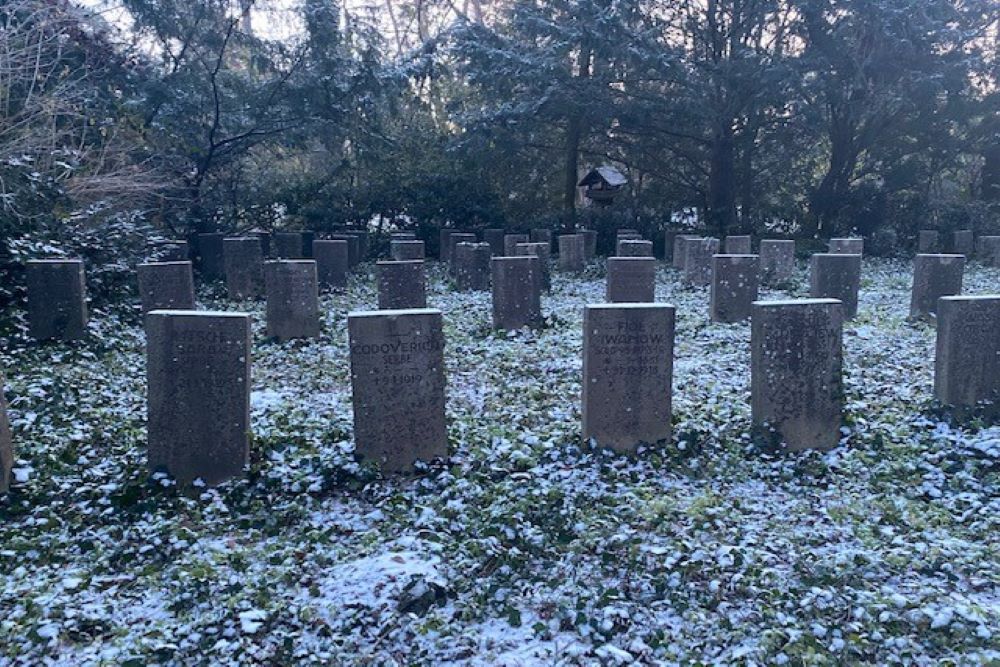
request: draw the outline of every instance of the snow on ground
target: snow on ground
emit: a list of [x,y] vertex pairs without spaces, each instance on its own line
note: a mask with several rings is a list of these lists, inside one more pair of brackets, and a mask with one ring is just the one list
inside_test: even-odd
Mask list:
[[[376,301],[369,274],[354,279],[348,294],[323,296],[324,332],[319,340],[279,343],[263,340],[262,303],[227,303],[217,286],[200,291],[203,306],[255,313],[251,464],[246,478],[212,489],[179,490],[162,475],[150,480],[144,468],[144,354],[140,320],[132,305],[96,311],[88,344],[33,346],[23,337],[5,341],[0,361],[7,374],[18,457],[15,490],[0,506],[0,665],[303,664],[592,665],[721,663],[754,664],[987,664],[1000,659],[1000,427],[949,423],[931,400],[934,336],[932,325],[908,322],[909,264],[869,259],[864,268],[860,314],[845,330],[847,409],[842,447],[824,454],[771,455],[749,440],[749,325],[713,325],[707,319],[707,289],[682,289],[673,270],[660,268],[657,299],[678,305],[673,441],[630,458],[578,447],[582,305],[603,300],[603,269],[596,264],[582,280],[556,275],[553,293],[542,300],[550,324],[544,331],[507,337],[490,332],[490,294],[447,292],[440,267],[432,266],[430,304],[445,311],[452,463],[427,469],[411,480],[384,479],[354,462],[345,318],[349,308],[370,308]],[[1000,292],[1000,271],[973,265],[966,270],[966,293]],[[804,266],[791,286],[763,296],[805,295]]]

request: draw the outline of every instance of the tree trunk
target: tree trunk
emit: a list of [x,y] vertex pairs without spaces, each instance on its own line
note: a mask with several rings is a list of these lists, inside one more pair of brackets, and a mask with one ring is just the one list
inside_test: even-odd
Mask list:
[[[584,130],[585,121],[582,111],[574,109],[568,119],[567,132],[564,159],[564,183],[563,202],[564,214],[563,227],[568,232],[572,232],[576,226],[576,208],[578,173],[580,145]],[[577,78],[582,80],[590,77],[590,69],[591,49],[586,46],[581,46],[577,62]]]
[[709,232],[723,236],[735,225],[735,165],[734,134],[731,126],[727,124],[718,130],[713,140],[711,151],[709,179],[708,208],[707,215]]

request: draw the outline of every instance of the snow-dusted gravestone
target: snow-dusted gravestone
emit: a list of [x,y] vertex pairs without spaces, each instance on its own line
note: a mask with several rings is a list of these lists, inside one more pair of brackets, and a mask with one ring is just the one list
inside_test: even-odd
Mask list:
[[13,462],[13,451],[12,436],[7,411],[7,405],[3,389],[3,376],[0,374],[0,494],[7,492],[9,489],[11,479]]
[[530,237],[528,234],[518,233],[513,234],[505,234],[504,239],[504,251],[503,256],[516,256],[516,245],[530,242]]
[[779,239],[765,239],[760,242],[760,278],[761,282],[773,285],[782,283],[790,279],[795,271],[795,241],[787,241]]
[[751,322],[751,379],[752,413],[755,429],[773,445],[785,444],[791,450],[831,448],[838,445],[843,403],[842,374],[842,337],[843,319],[841,302],[834,299],[804,299],[784,301],[758,301],[753,304]]
[[82,338],[86,332],[88,313],[86,304],[84,267],[83,260],[30,260],[26,262],[29,332],[32,337],[38,340],[74,340]]
[[249,416],[251,322],[249,314],[226,312],[154,310],[147,315],[148,458],[151,470],[166,470],[184,485],[198,478],[213,486],[241,473],[248,458],[250,421]]
[[188,242],[184,240],[167,240],[149,244],[146,259],[147,263],[159,263],[181,261],[188,261],[190,258],[190,251]]
[[864,238],[831,238],[828,243],[828,252],[831,254],[854,254],[863,255],[864,249]]
[[952,251],[956,254],[961,254],[970,258],[974,250],[974,235],[973,230],[957,230],[953,233],[952,244]]
[[584,440],[625,452],[634,452],[641,443],[654,443],[671,439],[672,378],[675,319],[675,307],[667,304],[631,303],[590,305],[584,307],[584,321],[582,409]]
[[541,291],[541,270],[539,258],[533,256],[495,257],[491,259],[493,328],[511,331],[527,327],[539,327],[542,323],[540,295]]
[[589,261],[595,258],[596,252],[598,234],[596,230],[589,230],[585,229],[578,232],[584,239],[584,253],[585,261]]
[[810,296],[815,299],[828,298],[840,300],[843,304],[843,314],[845,318],[852,319],[857,315],[862,261],[862,256],[858,254],[840,254],[820,253],[812,255],[810,263]]
[[448,254],[450,259],[449,272],[454,279],[456,269],[455,256],[455,250],[458,244],[463,243],[468,243],[473,244],[478,242],[477,234],[471,233],[465,233],[453,232],[449,238],[450,249]]
[[283,259],[304,259],[304,254],[303,250],[304,246],[303,236],[301,232],[289,232],[274,232],[272,239],[272,251],[275,257]]
[[752,303],[757,300],[759,291],[759,256],[750,254],[725,254],[712,257],[712,280],[710,292],[710,317],[713,322],[730,323],[742,321],[750,318]]
[[553,233],[551,229],[537,228],[529,230],[530,243],[544,243],[548,245],[551,252],[553,237]]
[[551,243],[544,242],[535,242],[518,244],[515,249],[515,256],[534,256],[538,257],[541,271],[541,286],[543,290],[547,291],[551,289]]
[[417,309],[426,307],[426,283],[424,267],[424,262],[420,260],[408,261],[380,261],[376,263],[376,268],[378,291],[378,309],[383,310]]
[[706,286],[711,283],[712,269],[712,257],[720,251],[720,240],[713,238],[700,238],[698,239],[689,239],[685,242],[684,277],[688,284],[696,286]]
[[747,235],[733,235],[731,236],[726,236],[724,240],[724,250],[727,255],[751,255],[751,236]]
[[977,250],[976,254],[979,260],[988,266],[991,266],[1000,268],[1000,236],[980,236],[977,242]]
[[193,310],[195,306],[195,297],[192,264],[190,261],[140,263],[137,268],[138,283],[143,312],[154,310]]
[[939,297],[952,296],[961,294],[966,259],[964,255],[952,254],[918,254],[915,258],[911,294],[910,317],[915,319],[928,318],[936,312]]
[[653,245],[652,241],[638,239],[622,238],[617,241],[617,248],[616,255],[619,257],[653,257]]
[[358,235],[342,233],[340,234],[331,234],[329,239],[333,240],[346,241],[348,249],[348,268],[352,269],[360,263],[362,255],[361,239]]
[[586,266],[586,258],[585,237],[581,234],[565,234],[558,237],[559,253],[559,264],[560,270],[567,272],[580,272],[584,270]]
[[407,472],[413,469],[415,462],[448,457],[448,446],[445,413],[445,369],[441,311],[434,309],[351,312],[348,321],[356,451],[363,461],[374,461],[384,472]]
[[506,233],[504,229],[493,228],[483,230],[483,240],[490,246],[491,256],[504,256],[504,238]]
[[238,299],[253,298],[261,296],[264,290],[264,283],[263,266],[264,260],[262,248],[259,238],[255,237],[235,237],[224,239],[224,256],[225,276],[228,294],[230,299]]
[[490,280],[492,248],[488,243],[460,243],[455,246],[453,259],[456,289],[460,291],[478,291],[489,290]]
[[197,235],[197,243],[198,267],[201,275],[208,280],[215,280],[224,278],[225,273],[224,260],[224,240],[226,234],[213,232],[211,233],[201,233]]
[[680,234],[674,237],[674,241],[672,253],[672,264],[673,268],[680,270],[684,269],[686,253],[686,243],[691,240],[696,240],[701,238],[695,235],[685,234]]
[[611,303],[652,303],[655,299],[655,284],[656,260],[651,257],[612,257],[607,260],[606,302]]
[[938,400],[948,405],[960,407],[971,407],[982,401],[993,401],[993,412],[1000,416],[1000,294],[979,296],[947,296],[940,299],[937,308],[937,331],[935,377],[935,395]]
[[451,247],[449,241],[451,234],[455,232],[455,229],[445,228],[439,229],[439,244],[438,257],[440,261],[447,263],[451,260],[449,254]]
[[403,239],[399,240],[393,239],[390,243],[390,253],[393,260],[400,261],[421,260],[425,259],[425,249],[423,241]]
[[935,230],[919,230],[918,235],[918,248],[917,252],[923,254],[933,254],[939,252],[939,233]]
[[311,338],[319,335],[318,283],[316,262],[312,260],[278,260],[265,263],[265,278],[267,299],[266,310],[266,336],[284,340],[296,338]]
[[339,240],[314,240],[313,245],[313,256],[317,266],[317,276],[319,283],[337,289],[347,288],[347,275],[350,269],[349,250],[349,244],[347,240]]

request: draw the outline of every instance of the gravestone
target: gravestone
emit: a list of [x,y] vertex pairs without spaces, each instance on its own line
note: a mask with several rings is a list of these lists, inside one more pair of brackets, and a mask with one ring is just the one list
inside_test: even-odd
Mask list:
[[523,234],[519,233],[513,234],[507,233],[504,237],[504,256],[516,256],[516,247],[518,244],[531,242],[528,234]]
[[181,484],[189,484],[199,477],[211,486],[242,474],[249,454],[251,326],[250,314],[228,312],[153,310],[147,316],[148,459],[151,470],[166,470]]
[[150,243],[147,250],[146,261],[149,263],[157,263],[181,261],[188,261],[190,258],[190,247],[187,241],[183,240],[166,240]]
[[541,281],[541,289],[548,292],[551,288],[551,246],[549,242],[535,242],[518,244],[515,249],[516,256],[534,256],[538,257],[539,261]]
[[759,256],[761,281],[770,284],[781,284],[791,279],[794,273],[795,259],[795,243],[791,240],[771,240],[765,239],[760,242]]
[[734,236],[726,236],[724,243],[725,254],[730,255],[751,255],[751,236],[747,235],[736,235]]
[[418,240],[415,232],[411,231],[394,231],[390,233],[390,241],[398,240],[402,241],[407,240]]
[[265,278],[267,299],[266,308],[266,336],[284,340],[299,338],[311,338],[319,336],[319,315],[317,266],[315,260],[276,260],[265,263]]
[[937,331],[935,373],[935,398],[946,405],[968,408],[985,401],[993,402],[989,414],[1000,417],[1000,293],[980,296],[945,296],[937,304]]
[[416,462],[448,457],[448,442],[445,415],[445,366],[441,311],[434,309],[355,311],[348,314],[348,323],[356,451],[362,462],[375,462],[384,473],[411,472]]
[[712,280],[710,292],[710,318],[713,322],[726,323],[740,322],[750,318],[752,303],[758,300],[759,292],[759,256],[750,254],[725,254],[712,257]]
[[425,260],[425,249],[423,241],[415,240],[392,240],[390,244],[390,251],[392,259],[396,261]]
[[511,331],[525,327],[536,328],[541,326],[542,320],[540,296],[541,288],[541,271],[540,262],[537,257],[514,256],[491,258],[492,299],[493,328]]
[[664,259],[668,264],[672,265],[674,256],[674,248],[676,240],[680,233],[675,230],[668,230],[664,232],[663,253]]
[[952,249],[955,254],[961,254],[970,259],[974,251],[974,234],[972,230],[956,230],[953,234],[952,245]]
[[980,236],[977,242],[977,257],[984,265],[1000,268],[1000,236]]
[[[641,443],[653,444],[671,439],[673,349],[675,326],[675,307],[667,304],[628,303],[587,305],[584,309],[584,321],[582,403],[582,428],[584,440],[622,452],[635,452]],[[645,261],[640,258],[620,258],[626,261]]]
[[264,286],[263,266],[264,260],[262,249],[259,239],[255,237],[241,237],[224,239],[225,273],[228,295],[230,299],[242,299],[259,297],[263,294]]
[[0,494],[4,494],[9,490],[12,477],[12,469],[14,461],[12,435],[7,410],[7,405],[4,393],[3,376],[0,374]]
[[584,251],[585,261],[593,260],[596,256],[596,251],[598,235],[596,230],[583,229],[578,232],[584,239]]
[[201,276],[207,280],[216,280],[223,279],[225,275],[224,256],[224,239],[227,235],[223,233],[199,233],[197,236],[198,266]]
[[616,242],[619,240],[642,240],[642,236],[637,230],[629,228],[624,228],[616,230]]
[[920,254],[934,254],[939,252],[939,233],[935,230],[918,230],[917,252]]
[[302,243],[302,258],[309,259],[313,259],[312,252],[315,239],[315,232],[311,231],[301,231]]
[[253,236],[258,239],[261,245],[262,256],[267,259],[270,255],[271,237],[271,233],[266,231],[252,231],[247,235]]
[[282,232],[274,232],[272,239],[272,250],[273,254],[276,258],[287,259],[304,259],[303,245],[304,243],[302,232],[280,231]]
[[539,228],[536,228],[529,230],[530,243],[547,243],[551,251],[553,239],[553,232],[551,229]]
[[711,284],[712,268],[712,257],[720,251],[720,240],[713,238],[701,238],[699,239],[690,239],[685,242],[684,278],[689,285],[698,286],[706,286]]
[[181,261],[177,262],[162,262],[138,264],[137,273],[139,290],[143,313],[153,310],[195,310],[195,296],[192,265],[191,261]]
[[347,276],[350,268],[349,253],[349,241],[342,239],[336,240],[314,240],[313,245],[313,255],[316,262],[318,283],[337,289],[344,289],[347,285]]
[[371,247],[370,232],[364,229],[348,229],[346,233],[351,236],[354,236],[358,241],[358,259],[359,263],[367,260],[370,254]]
[[585,243],[585,236],[578,234],[566,234],[558,237],[559,249],[559,265],[561,270],[567,272],[582,272],[586,266]]
[[450,235],[449,240],[450,247],[449,254],[450,259],[449,274],[453,279],[455,276],[455,249],[459,243],[467,243],[474,244],[478,242],[476,234],[470,233],[463,233],[455,232]]
[[775,446],[783,443],[792,451],[807,449],[831,449],[839,443],[843,404],[842,373],[842,304],[834,299],[802,299],[785,301],[758,301],[753,304],[751,322],[751,392],[752,416],[756,433]]
[[453,262],[455,269],[455,281],[456,289],[460,291],[482,291],[490,289],[490,281],[492,249],[488,243],[461,243],[455,246]]
[[483,230],[483,239],[490,247],[492,256],[504,256],[504,237],[506,233],[504,229],[491,228]]
[[963,278],[966,259],[964,255],[952,254],[919,254],[915,256],[913,278],[911,293],[910,318],[916,319],[929,318],[935,315],[939,297],[960,295],[962,291]]
[[617,242],[616,254],[620,257],[653,257],[653,241],[630,239],[619,239]]
[[684,270],[684,266],[686,251],[686,243],[690,240],[696,240],[702,238],[695,235],[685,234],[679,234],[674,239],[674,244],[672,254],[672,262],[673,268],[680,270]]
[[449,255],[451,247],[449,240],[450,235],[456,231],[450,228],[442,228],[439,232],[439,248],[438,257],[441,262],[448,263],[451,259]]
[[349,269],[353,269],[360,264],[362,255],[361,252],[361,240],[359,236],[351,234],[341,233],[328,235],[331,240],[337,240],[346,242],[348,249],[348,265]]
[[426,308],[426,284],[423,260],[410,260],[408,261],[380,261],[376,263],[376,268],[378,291],[378,309],[383,310],[393,310]]
[[814,299],[830,298],[841,301],[845,319],[852,319],[857,315],[862,261],[861,254],[840,254],[821,253],[812,255],[810,262],[810,296]]
[[607,259],[606,302],[611,303],[651,303],[655,301],[655,286],[656,260],[651,257],[612,257]]
[[828,243],[828,250],[829,254],[854,254],[863,255],[864,247],[864,238],[831,238]]
[[29,335],[37,340],[58,340],[67,341],[81,339],[86,333],[88,314],[86,303],[84,265],[82,260],[73,259],[69,260],[30,260],[25,263],[28,305]]

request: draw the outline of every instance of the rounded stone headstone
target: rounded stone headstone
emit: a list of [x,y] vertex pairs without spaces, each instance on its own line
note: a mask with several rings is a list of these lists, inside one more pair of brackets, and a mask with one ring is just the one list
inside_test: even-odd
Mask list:
[[929,318],[935,314],[939,297],[961,295],[966,258],[964,255],[948,254],[917,254],[914,260],[913,280],[911,291],[910,317],[914,319]]
[[374,462],[383,472],[411,472],[417,461],[430,461],[448,456],[448,442],[445,415],[445,381],[444,342],[441,311],[434,309],[355,311],[348,314],[348,322],[356,452],[363,462]]
[[55,340],[70,341],[82,338],[86,333],[88,318],[83,260],[68,260],[30,260],[25,263],[27,287],[29,334],[37,340]]
[[758,300],[759,286],[759,259],[758,255],[742,254],[714,255],[712,262],[712,280],[710,292],[710,318],[713,322],[726,323],[738,322],[749,319],[751,315],[751,304]]
[[671,439],[672,384],[675,308],[667,304],[589,304],[584,308],[583,337],[582,428],[584,440],[622,452],[634,452],[641,443],[652,444]]
[[784,301],[758,301],[753,304],[751,322],[751,392],[752,416],[756,434],[774,446],[786,445],[789,450],[830,449],[839,444],[843,405],[842,370],[842,336],[843,320],[841,303],[834,299],[803,299]]
[[821,253],[812,255],[810,262],[810,296],[815,299],[826,298],[837,299],[843,303],[843,314],[846,319],[853,319],[857,314],[862,262],[862,256],[855,254],[839,254]]
[[189,260],[188,261],[168,262],[146,263],[138,265],[137,270],[138,283],[143,313],[153,310],[195,310],[195,295],[192,264]]

